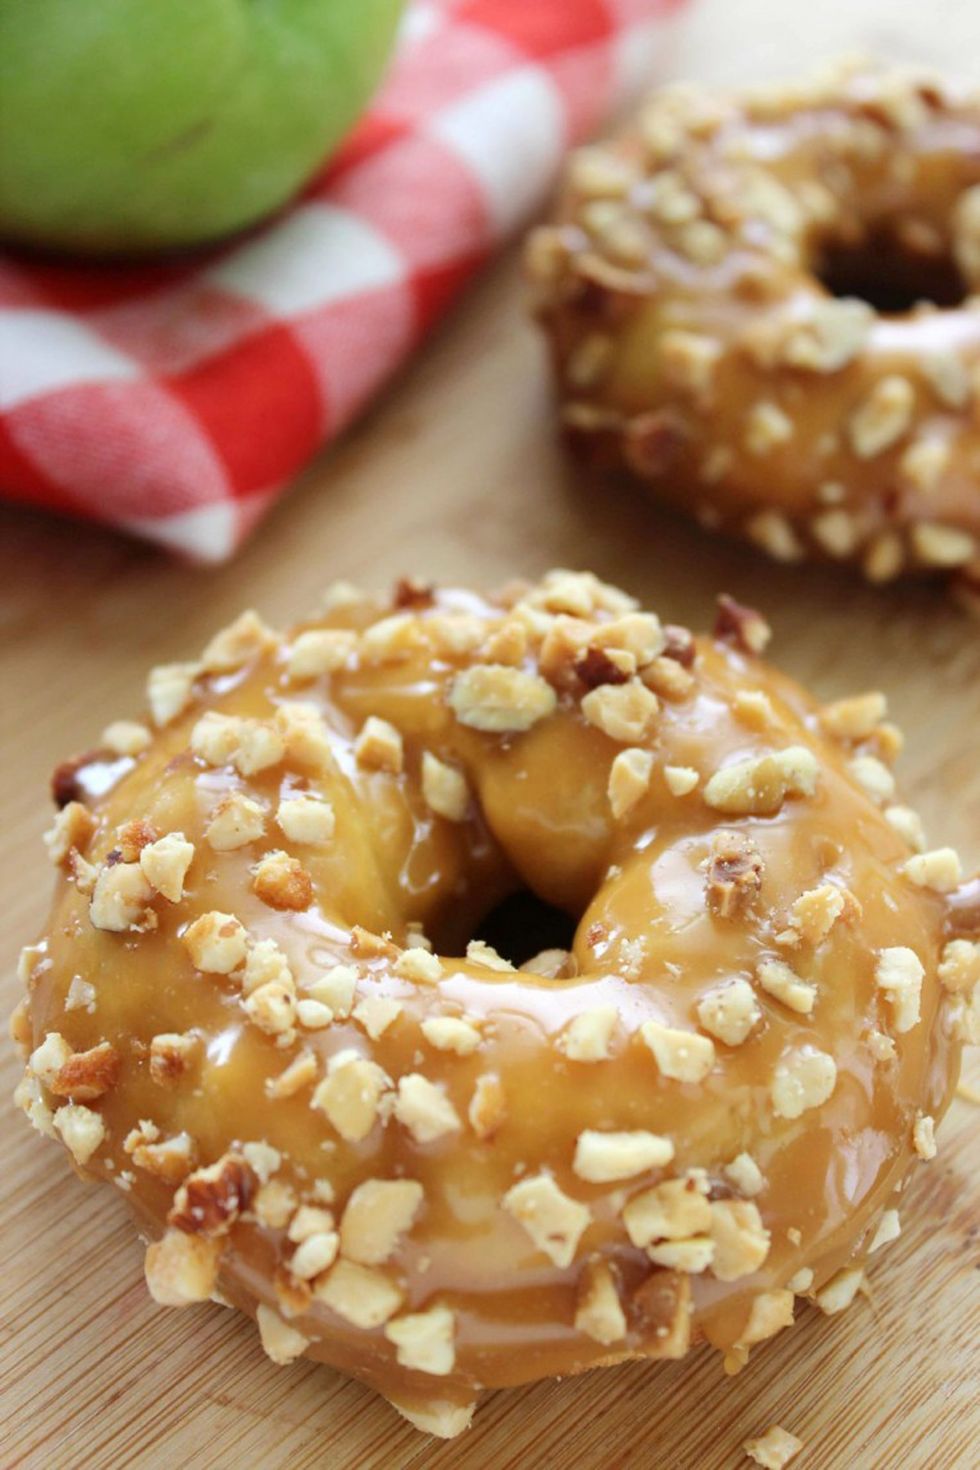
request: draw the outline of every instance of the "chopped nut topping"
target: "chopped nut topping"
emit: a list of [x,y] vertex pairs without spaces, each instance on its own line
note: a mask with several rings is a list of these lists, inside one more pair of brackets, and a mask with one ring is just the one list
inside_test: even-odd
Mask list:
[[579,1277],[576,1294],[576,1311],[574,1321],[576,1330],[605,1345],[622,1341],[627,1334],[628,1324],[610,1268],[603,1260],[596,1258],[586,1263]]
[[608,784],[608,797],[614,818],[620,819],[636,806],[648,789],[653,767],[654,758],[651,752],[635,746],[618,752],[611,766]]
[[803,1441],[778,1425],[773,1425],[763,1435],[746,1441],[743,1447],[747,1455],[765,1470],[782,1470],[803,1447]]
[[717,1200],[710,1204],[711,1219],[710,1234],[715,1247],[712,1262],[712,1271],[717,1279],[726,1282],[737,1280],[757,1270],[768,1256],[771,1235],[763,1224],[759,1211],[754,1202],[743,1200]]
[[945,989],[954,994],[971,993],[980,985],[980,943],[964,939],[954,939],[945,944],[937,971],[939,980]]
[[633,1197],[623,1209],[623,1220],[632,1245],[642,1249],[648,1248],[654,1241],[687,1239],[702,1237],[711,1231],[712,1220],[710,1204],[703,1190],[703,1182],[694,1177],[667,1180]]
[[909,533],[912,550],[922,564],[928,567],[947,568],[961,566],[973,560],[977,551],[976,541],[970,533],[960,528],[932,522],[922,521],[912,526]]
[[138,1167],[171,1185],[179,1185],[188,1175],[195,1166],[197,1150],[194,1141],[188,1133],[182,1132],[161,1141],[144,1141],[141,1131],[137,1129],[132,1131],[124,1142],[124,1148]]
[[918,1113],[913,1126],[913,1145],[915,1153],[922,1159],[928,1161],[935,1157],[937,1151],[934,1120],[931,1116]]
[[461,672],[453,681],[448,701],[460,723],[480,731],[505,733],[525,731],[554,711],[557,702],[554,689],[539,676],[506,665],[476,664]]
[[483,1041],[479,1030],[470,1022],[460,1018],[447,1016],[424,1019],[421,1024],[421,1030],[427,1041],[438,1050],[453,1052],[461,1056],[471,1055]]
[[311,794],[298,794],[282,799],[279,804],[276,817],[279,827],[288,839],[301,845],[322,846],[327,844],[333,836],[335,827],[335,814],[330,802]]
[[279,981],[270,981],[260,985],[243,999],[243,1008],[250,1021],[267,1035],[291,1039],[298,1011],[294,987]]
[[910,428],[915,401],[914,389],[907,379],[897,375],[889,375],[877,381],[863,402],[852,414],[847,427],[848,436],[854,451],[860,459],[872,458],[895,444]]
[[741,1045],[761,1018],[762,1013],[750,983],[740,978],[736,978],[717,987],[706,993],[696,1007],[700,1025],[713,1036],[731,1046]]
[[521,1180],[505,1194],[502,1201],[503,1207],[523,1227],[538,1250],[547,1255],[554,1265],[564,1269],[572,1264],[581,1238],[592,1218],[588,1207],[564,1194],[549,1174],[542,1174]]
[[854,515],[846,509],[838,508],[826,510],[811,518],[809,525],[810,532],[819,545],[829,556],[843,560],[853,555],[861,541],[861,529]]
[[146,726],[134,721],[121,720],[110,723],[101,734],[100,746],[119,756],[135,757],[141,753],[149,746],[152,736]]
[[332,758],[328,728],[316,706],[298,701],[289,701],[280,703],[275,716],[275,728],[285,747],[285,759],[290,765],[315,772],[331,767]]
[[311,1281],[332,1266],[337,1257],[339,1242],[337,1232],[331,1229],[313,1231],[306,1235],[297,1248],[289,1262],[289,1271],[297,1281]]
[[764,1176],[752,1156],[746,1152],[742,1152],[723,1167],[722,1173],[743,1196],[751,1197],[761,1192],[765,1186]]
[[744,444],[749,453],[759,456],[766,456],[774,449],[790,440],[794,432],[794,422],[778,405],[770,401],[761,401],[754,405],[747,418]]
[[411,1134],[417,1143],[427,1144],[459,1130],[462,1126],[455,1109],[442,1088],[418,1073],[410,1073],[399,1079],[394,1110],[395,1117]]
[[744,834],[736,831],[722,830],[713,833],[706,877],[706,895],[708,906],[714,914],[723,919],[732,918],[742,913],[749,907],[760,891],[764,869],[761,855],[755,842]]
[[195,854],[194,845],[185,838],[182,832],[172,832],[143,847],[139,856],[139,863],[145,877],[155,891],[171,902],[176,903],[183,899],[185,877]]
[[718,607],[713,633],[715,639],[728,642],[746,653],[758,655],[764,651],[772,636],[770,626],[759,612],[737,602],[727,594],[721,594],[718,598]]
[[102,1144],[106,1135],[105,1123],[100,1115],[84,1105],[71,1103],[58,1108],[53,1115],[53,1126],[60,1136],[79,1167],[83,1167]]
[[641,1026],[642,1039],[653,1054],[660,1072],[666,1077],[685,1082],[701,1082],[714,1066],[715,1052],[712,1040],[695,1032],[671,1028],[651,1019]]
[[306,1051],[299,1054],[293,1060],[279,1075],[266,1081],[266,1093],[271,1099],[290,1098],[315,1080],[318,1072],[316,1059],[313,1053]]
[[248,934],[244,927],[234,916],[218,911],[211,911],[199,917],[183,932],[182,941],[195,968],[206,973],[229,974],[246,960]]
[[371,1039],[376,1041],[392,1025],[402,1012],[403,1008],[401,1003],[392,999],[378,995],[367,995],[353,1009],[353,1017],[360,1024]]
[[824,707],[821,713],[821,724],[828,734],[841,739],[857,741],[870,738],[887,713],[887,703],[885,695],[879,692],[870,692],[862,695],[845,698]]
[[73,849],[84,853],[98,825],[97,820],[80,801],[71,801],[55,816],[52,826],[44,835],[44,841],[51,862],[57,865],[63,864]]
[[405,1315],[390,1322],[385,1328],[385,1336],[396,1345],[396,1357],[400,1366],[436,1376],[444,1376],[452,1373],[455,1363],[454,1331],[455,1327],[454,1313],[444,1306],[438,1305],[423,1312]]
[[863,1271],[858,1267],[849,1267],[839,1271],[820,1289],[814,1295],[814,1301],[826,1315],[833,1315],[842,1311],[852,1303],[863,1282]]
[[902,539],[897,533],[886,530],[873,539],[869,546],[863,562],[864,575],[873,583],[878,584],[889,581],[896,577],[902,569],[905,559]]
[[925,973],[923,965],[913,950],[904,946],[896,946],[880,950],[875,972],[875,982],[878,988],[884,992],[892,1005],[894,1030],[901,1035],[912,1029],[920,1020],[920,1002],[922,981]]
[[314,999],[298,999],[295,1008],[295,1016],[301,1026],[310,1030],[322,1029],[331,1024],[333,1020],[333,1013],[329,1007]]
[[477,1079],[468,1111],[470,1125],[477,1137],[484,1141],[491,1139],[503,1124],[507,1115],[506,1100],[502,1084],[498,1075],[494,1073],[484,1073]]
[[710,1238],[702,1236],[693,1236],[685,1239],[658,1242],[648,1247],[647,1254],[652,1261],[667,1268],[691,1274],[699,1274],[706,1270],[712,1261],[714,1253],[714,1245]]
[[355,742],[354,749],[357,762],[366,769],[377,770],[397,774],[403,770],[404,754],[402,737],[399,731],[387,721],[374,716],[369,716]]
[[798,562],[804,555],[804,548],[792,524],[786,516],[776,510],[759,511],[745,523],[745,532],[751,541],[762,549],[775,560],[786,563]]
[[813,796],[819,777],[819,766],[815,756],[807,747],[795,746],[766,756],[748,758],[717,770],[704,787],[704,801],[712,808],[730,814],[774,815],[788,796]]
[[282,851],[274,851],[266,854],[253,868],[253,890],[260,899],[269,906],[278,910],[303,911],[310,907],[313,900],[313,883],[309,873],[298,860]]
[[364,1265],[377,1265],[387,1261],[397,1247],[400,1237],[410,1229],[424,1198],[423,1186],[412,1179],[369,1179],[358,1185],[349,1198],[341,1221],[340,1238],[342,1255]]
[[610,1055],[609,1044],[617,1022],[617,1009],[612,1006],[601,1006],[588,1009],[573,1018],[556,1040],[555,1046],[571,1060],[585,1062],[597,1062],[607,1059]]
[[340,964],[333,966],[321,976],[305,987],[309,995],[330,1008],[334,1015],[342,1018],[347,1016],[351,1011],[358,972],[353,966]]
[[916,855],[905,863],[902,870],[915,885],[943,894],[951,892],[962,882],[962,869],[959,856],[954,849],[947,847]]
[[262,1346],[268,1357],[276,1364],[283,1365],[290,1363],[303,1354],[311,1341],[296,1329],[285,1322],[279,1314],[265,1304],[259,1304],[256,1313],[256,1319]]
[[661,698],[671,701],[679,701],[684,699],[693,691],[696,682],[694,677],[685,666],[672,657],[665,654],[654,659],[651,664],[642,669],[639,675],[641,682]]
[[805,1016],[812,1013],[817,997],[816,987],[803,979],[786,963],[777,959],[765,959],[759,963],[756,973],[758,981],[763,990],[789,1009]]
[[286,668],[287,679],[292,683],[309,682],[326,674],[335,672],[345,665],[356,647],[357,637],[353,631],[334,629],[317,629],[303,632],[294,639],[290,648]]
[[441,963],[437,956],[419,947],[413,947],[403,951],[395,962],[393,968],[394,973],[402,978],[408,979],[418,984],[431,985],[438,983],[443,973]]
[[205,834],[211,848],[218,852],[233,851],[261,838],[264,833],[265,813],[261,803],[239,792],[231,792],[223,797],[215,808]]
[[273,940],[265,939],[253,944],[249,949],[242,974],[241,985],[243,995],[247,996],[266,983],[277,982],[290,991],[294,988],[293,976],[285,956]]
[[660,338],[660,354],[662,367],[668,381],[676,388],[699,396],[707,393],[711,388],[717,363],[722,351],[722,345],[713,339],[690,332],[674,329],[663,333]]
[[471,963],[478,964],[493,970],[506,973],[514,970],[513,964],[498,954],[494,948],[483,941],[472,940],[467,944],[466,957]]
[[384,1273],[341,1257],[325,1278],[315,1284],[314,1293],[315,1299],[356,1327],[366,1331],[375,1329],[389,1320],[403,1303],[403,1293]]
[[211,1236],[226,1235],[241,1213],[248,1209],[256,1188],[256,1176],[241,1154],[228,1152],[212,1165],[199,1169],[189,1176],[175,1194],[172,1207],[167,1217],[167,1223],[187,1233]]
[[95,882],[89,909],[90,919],[95,928],[110,932],[122,932],[139,927],[145,920],[148,903],[152,897],[153,891],[138,862],[117,862],[99,869]]
[[677,797],[683,797],[695,789],[700,779],[699,773],[693,768],[684,766],[666,765],[663,769],[665,783],[672,794]]
[[282,1166],[282,1155],[279,1150],[263,1141],[250,1141],[242,1145],[241,1152],[247,1163],[262,1184],[267,1183],[272,1175]]
[[194,699],[194,683],[202,671],[200,664],[184,662],[160,665],[151,669],[147,682],[147,698],[154,724],[158,727],[164,727],[169,724],[188,708]]
[[462,822],[466,820],[470,807],[470,793],[465,776],[459,771],[448,765],[427,750],[422,756],[422,787],[424,799],[435,814],[453,822]]
[[895,780],[888,768],[876,757],[868,755],[861,755],[848,762],[848,771],[872,800],[881,806],[890,802],[895,793]]
[[890,1062],[896,1058],[897,1052],[894,1039],[877,1030],[871,1030],[867,1037],[868,1047],[874,1059],[880,1062]]
[[885,1245],[897,1239],[901,1233],[901,1227],[898,1209],[892,1208],[883,1212],[873,1237],[868,1248],[869,1254],[873,1254]]
[[209,1300],[216,1286],[223,1242],[218,1239],[189,1235],[180,1230],[168,1230],[161,1239],[148,1247],[145,1259],[145,1276],[151,1296],[159,1305],[179,1307]]
[[268,1229],[285,1229],[296,1207],[295,1193],[291,1186],[281,1179],[271,1179],[260,1187],[253,1201],[252,1212],[261,1226]]
[[833,1058],[815,1048],[807,1046],[787,1053],[777,1067],[771,1089],[773,1109],[776,1116],[791,1119],[798,1118],[804,1112],[819,1106],[831,1096],[836,1085],[837,1069]]
[[733,712],[737,718],[750,728],[760,731],[764,730],[775,723],[776,719],[775,711],[767,694],[761,691],[740,691],[735,695],[732,705]]
[[324,1112],[331,1124],[346,1141],[356,1143],[367,1137],[378,1118],[381,1099],[390,1088],[390,1080],[380,1066],[351,1049],[344,1049],[330,1058],[326,1077],[315,1089],[311,1105]]
[[223,673],[235,671],[252,659],[275,647],[277,642],[276,636],[254,610],[246,610],[233,623],[218,632],[208,643],[201,656],[201,667],[205,673]]
[[[604,685],[614,685],[626,683],[636,671],[636,662],[631,654],[589,646],[580,652],[574,659],[575,673],[590,692]],[[542,649],[542,665],[549,674],[558,662],[551,649],[552,634]]]
[[586,694],[581,701],[581,708],[585,718],[612,739],[625,744],[633,744],[642,740],[659,708],[659,702],[655,694],[637,680],[620,685],[603,685]]
[[575,1173],[582,1179],[595,1183],[607,1182],[629,1178],[652,1169],[660,1168],[671,1162],[674,1156],[674,1145],[670,1139],[647,1131],[611,1132],[585,1130],[577,1137],[573,1168]]
[[787,1284],[787,1289],[796,1294],[804,1294],[809,1292],[814,1280],[814,1271],[810,1268],[802,1268],[791,1277]]
[[791,906],[789,924],[804,942],[816,946],[827,937],[837,922],[849,911],[853,912],[856,908],[856,902],[848,892],[828,883],[806,891]]
[[91,1048],[66,1056],[54,1075],[45,1081],[51,1092],[57,1096],[70,1098],[74,1101],[90,1101],[102,1096],[114,1087],[118,1079],[122,1059],[114,1046],[106,1040]]
[[50,1089],[52,1083],[73,1055],[72,1048],[59,1032],[49,1032],[38,1046],[30,1055],[28,1065],[29,1072]]
[[924,829],[920,817],[912,808],[902,805],[892,805],[885,808],[884,817],[909,847],[916,851],[923,851],[926,842]]

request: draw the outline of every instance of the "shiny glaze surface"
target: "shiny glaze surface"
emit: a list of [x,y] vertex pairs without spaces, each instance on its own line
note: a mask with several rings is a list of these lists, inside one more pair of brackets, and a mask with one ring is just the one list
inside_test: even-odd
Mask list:
[[[402,1313],[448,1305],[454,1315],[454,1364],[438,1377],[401,1365],[381,1328],[358,1329],[289,1281],[290,1242],[246,1209],[222,1236],[219,1292],[248,1312],[265,1302],[303,1335],[308,1353],[363,1379],[414,1415],[471,1403],[480,1390],[663,1351],[662,1335],[641,1308],[648,1281],[679,1291],[680,1274],[652,1263],[626,1236],[621,1211],[630,1198],[666,1178],[704,1169],[711,1199],[740,1198],[724,1167],[743,1152],[753,1157],[764,1181],[754,1198],[770,1240],[764,1263],[735,1282],[691,1274],[692,1340],[708,1338],[736,1369],[753,1302],[811,1269],[813,1292],[864,1256],[884,1209],[895,1204],[916,1154],[913,1132],[918,1115],[942,1116],[956,1080],[960,1047],[936,970],[946,938],[947,897],[914,884],[902,869],[912,850],[849,769],[854,756],[893,754],[886,726],[851,742],[827,736],[814,701],[741,645],[737,627],[697,641],[686,689],[664,695],[637,747],[653,754],[648,787],[626,814],[614,819],[606,786],[620,743],[583,715],[584,684],[567,661],[548,664],[558,704],[526,731],[485,732],[460,721],[450,701],[458,673],[485,660],[486,639],[522,621],[534,630],[518,664],[531,675],[542,665],[541,631],[564,617],[566,573],[493,601],[456,591],[423,596],[407,614],[380,602],[353,601],[243,657],[239,668],[198,676],[189,706],[163,725],[108,790],[94,791],[113,755],[87,757],[76,781],[97,822],[85,859],[99,869],[134,818],[195,844],[180,902],[152,899],[156,928],[114,933],[93,926],[84,885],[62,872],[48,930],[26,954],[28,1048],[57,1032],[76,1053],[109,1041],[121,1060],[115,1083],[94,1103],[106,1133],[84,1170],[118,1184],[149,1235],[161,1235],[176,1185],[135,1166],[123,1143],[140,1119],[193,1140],[198,1168],[261,1141],[282,1155],[276,1176],[309,1204],[317,1181],[327,1181],[338,1221],[353,1189],[367,1179],[417,1179],[425,1195],[414,1222],[380,1268],[403,1291]],[[196,970],[181,939],[193,921],[215,910],[236,916],[253,942],[272,938],[286,956],[299,993],[338,962],[357,968],[356,996],[396,999],[398,1017],[375,1039],[352,1014],[279,1043],[247,1018],[235,978]],[[344,1139],[310,1099],[331,1058],[349,1047],[381,1066],[391,1083],[418,1072],[445,1092],[461,1126],[428,1143],[383,1110],[362,1140]],[[207,710],[264,721],[290,699],[315,707],[331,753],[316,774],[291,757],[246,778],[191,753],[192,730]],[[495,968],[461,952],[481,919],[504,895],[527,888],[578,921],[564,979]],[[704,993],[737,977],[754,986],[761,1016],[740,1045],[716,1041],[712,1067],[698,1083],[663,1076],[639,1030],[648,1021],[695,1032]],[[316,850],[285,838],[270,816],[264,836],[235,851],[212,852],[205,834],[217,801],[234,787],[275,810],[282,796],[309,790],[330,799],[337,822],[331,841]],[[726,815],[704,801],[704,786],[721,767],[792,747],[812,752],[819,773],[814,795],[788,796],[768,814]],[[591,1213],[569,1265],[556,1265],[500,1202],[518,1181],[543,1173]],[[673,1141],[674,1161],[612,1182],[586,1182],[572,1167],[582,1130],[651,1132]],[[734,831],[751,840],[761,860],[761,885],[746,909],[723,918],[706,903],[706,868],[715,834]],[[771,1090],[776,1068],[792,1053],[816,1048],[837,1063],[832,1095],[794,1119],[774,1114]],[[611,1267],[628,1325],[622,1340],[603,1345],[574,1326],[582,1268],[599,1259]],[[323,627],[355,630],[359,637],[342,668],[295,686],[283,671],[295,632]],[[924,969],[919,1022],[900,1035],[874,973],[882,949],[908,947]],[[253,890],[253,866],[272,849],[297,857],[312,879],[312,901],[294,910],[272,907]],[[827,884],[850,895],[849,908],[821,941],[785,948],[787,918],[801,894]],[[463,821],[436,816],[425,801],[418,767],[426,750],[464,774],[473,798]],[[618,1014],[606,1059],[573,1061],[556,1044],[571,1021],[599,1005]],[[818,995],[811,1015],[792,1012],[754,984],[765,958],[788,958]],[[367,717],[387,720],[403,738],[404,770],[364,769],[355,747]],[[164,1032],[199,1038],[193,1066],[165,1086],[150,1074],[150,1042]],[[412,925],[421,925],[441,960],[438,981],[423,984],[395,972]],[[480,1034],[469,1055],[436,1049],[420,1031],[423,1020],[464,1017]],[[499,1079],[505,1112],[487,1137],[473,1131],[470,1102],[486,1075]],[[316,1078],[289,1097],[270,1098],[265,1088],[303,1051],[314,1056]],[[393,611],[406,620],[379,655],[360,635]],[[629,605],[598,592],[588,618],[593,632],[623,615]],[[476,629],[470,650],[453,654],[439,628],[447,619]],[[677,796],[666,785],[665,768],[698,772],[698,788]],[[88,1008],[68,998],[79,977],[95,990]],[[872,1034],[892,1036],[894,1056],[876,1059]],[[763,693],[764,717],[738,697]]]
[[[980,102],[934,79],[860,66],[796,86],[731,98],[681,86],[654,96],[636,123],[618,140],[572,159],[557,224],[536,233],[527,255],[541,320],[551,341],[567,430],[602,462],[619,462],[707,526],[741,533],[781,561],[813,556],[855,562],[875,582],[916,571],[952,573],[967,596],[980,579],[980,502],[976,490],[980,451],[976,398],[980,345],[980,193]],[[827,351],[816,360],[801,359],[798,344],[814,329]]]

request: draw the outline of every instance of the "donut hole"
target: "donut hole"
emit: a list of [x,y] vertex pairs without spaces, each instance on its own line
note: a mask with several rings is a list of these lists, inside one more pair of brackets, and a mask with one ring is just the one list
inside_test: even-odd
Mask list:
[[968,293],[965,281],[950,251],[931,243],[917,245],[914,235],[881,225],[868,231],[857,241],[833,239],[825,242],[814,272],[825,288],[836,297],[858,298],[866,302],[878,313],[892,315],[905,313],[925,301],[943,309],[961,305]]
[[510,895],[495,905],[483,919],[471,937],[492,946],[500,955],[518,967],[544,950],[571,950],[577,923],[576,918],[541,899],[529,889],[523,889]]

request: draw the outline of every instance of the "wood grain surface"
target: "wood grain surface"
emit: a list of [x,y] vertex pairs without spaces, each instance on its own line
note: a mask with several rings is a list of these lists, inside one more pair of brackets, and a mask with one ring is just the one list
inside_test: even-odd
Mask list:
[[[382,585],[401,572],[483,585],[555,564],[593,567],[672,619],[704,626],[720,588],[760,605],[777,629],[772,656],[826,698],[871,685],[884,689],[909,742],[899,771],[933,838],[958,844],[969,868],[980,866],[980,627],[927,589],[877,594],[829,571],[780,571],[747,550],[709,539],[629,493],[587,483],[573,473],[552,439],[541,349],[524,320],[516,260],[503,260],[470,295],[432,345],[345,443],[316,462],[230,568],[197,572],[104,532],[10,510],[0,512],[0,926],[3,1012],[15,1003],[15,951],[43,923],[51,877],[38,838],[48,819],[46,779],[57,758],[89,744],[109,718],[138,713],[144,672],[150,663],[187,656],[247,602],[288,623],[336,576]],[[869,1297],[835,1320],[804,1309],[794,1329],[757,1351],[743,1374],[728,1380],[711,1352],[671,1365],[640,1365],[488,1397],[466,1437],[444,1445],[421,1436],[365,1390],[314,1364],[273,1367],[246,1321],[214,1305],[178,1313],[154,1307],[142,1286],[141,1252],[119,1196],[78,1182],[60,1150],[32,1135],[8,1101],[18,1070],[9,1047],[0,1060],[0,1462],[4,1470],[163,1470],[186,1465],[198,1470],[425,1470],[560,1466],[583,1470],[712,1470],[747,1465],[740,1443],[777,1421],[804,1439],[800,1470],[970,1470],[980,1464],[980,1417],[976,1389],[980,1319],[980,1108],[958,1100],[941,1130],[938,1161],[921,1169],[908,1197],[902,1238],[876,1258]],[[902,56],[977,65],[980,15],[971,3],[825,2],[821,8],[774,0],[704,0],[678,32],[664,69],[728,81],[791,70],[855,44]]]

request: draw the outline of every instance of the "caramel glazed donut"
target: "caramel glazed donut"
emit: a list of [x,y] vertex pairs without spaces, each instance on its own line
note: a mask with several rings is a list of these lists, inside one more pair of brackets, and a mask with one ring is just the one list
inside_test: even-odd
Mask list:
[[[279,1364],[306,1353],[374,1386],[419,1427],[447,1438],[467,1426],[479,1391],[636,1358],[677,1358],[707,1339],[734,1373],[754,1345],[791,1323],[798,1294],[835,1313],[856,1296],[868,1255],[899,1233],[897,1205],[914,1161],[935,1155],[934,1125],[950,1102],[963,1041],[980,1040],[980,904],[952,849],[926,851],[915,812],[897,803],[890,765],[901,742],[875,692],[823,707],[757,658],[769,633],[761,617],[724,598],[714,636],[696,640],[590,575],[560,571],[489,597],[402,582],[391,601],[335,590],[323,615],[282,637],[250,611],[211,641],[198,661],[153,669],[147,687],[151,724],[112,723],[98,748],[55,773],[60,811],[45,841],[60,877],[47,935],[23,951],[24,1000],[12,1028],[29,1059],[18,1099],[38,1130],[61,1139],[80,1171],[116,1183],[149,1238],[145,1275],[155,1301],[171,1306],[216,1299],[255,1315],[265,1350]],[[522,889],[578,918],[573,945],[515,968],[483,941],[465,942],[494,904]]]
[[[809,555],[857,563],[874,583],[910,570],[950,573],[969,600],[980,600],[980,100],[921,76],[867,67],[840,69],[812,83],[736,99],[678,85],[653,96],[635,125],[611,144],[581,149],[570,161],[558,222],[533,233],[526,253],[540,317],[549,334],[563,401],[563,419],[578,448],[625,467],[707,526],[745,535],[780,561],[797,561]],[[879,312],[852,293],[862,290],[894,309]]]

